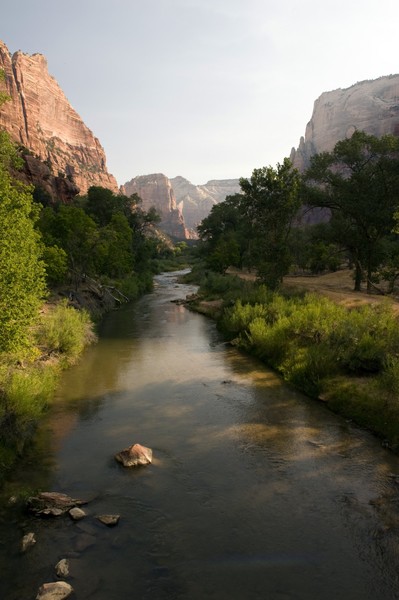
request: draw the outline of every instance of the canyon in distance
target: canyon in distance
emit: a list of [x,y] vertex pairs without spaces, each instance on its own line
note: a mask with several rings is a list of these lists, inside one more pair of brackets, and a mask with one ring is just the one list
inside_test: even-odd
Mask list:
[[[162,173],[139,174],[123,184],[118,184],[114,176],[108,172],[104,148],[70,103],[54,77],[48,73],[47,59],[41,54],[28,55],[20,51],[11,54],[5,44],[0,41],[0,68],[5,74],[5,81],[0,83],[0,89],[11,98],[0,109],[0,127],[8,132],[14,141],[22,147],[24,167],[19,177],[45,191],[53,200],[68,203],[78,194],[85,194],[90,186],[99,186],[129,195],[136,192],[141,198],[144,211],[154,206],[161,216],[160,228],[175,239],[188,239],[196,236],[196,227],[207,216],[214,205],[223,201],[226,197],[240,192],[239,178],[222,180],[211,180],[202,185],[194,185],[182,176],[171,178]],[[297,147],[287,153],[295,168],[302,171],[308,167],[313,154],[332,150],[337,141],[349,137],[357,129],[376,136],[387,134],[399,135],[399,74],[359,82],[348,88],[325,92],[315,101],[311,118]]]

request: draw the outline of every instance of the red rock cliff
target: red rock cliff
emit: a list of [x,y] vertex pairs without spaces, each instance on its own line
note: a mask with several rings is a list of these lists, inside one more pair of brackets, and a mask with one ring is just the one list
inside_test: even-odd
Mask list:
[[141,198],[143,211],[147,211],[153,206],[161,217],[160,228],[169,235],[177,239],[189,239],[190,235],[185,225],[184,219],[182,215],[181,207],[177,205],[173,189],[170,181],[164,174],[153,174],[149,175],[137,176],[122,186],[122,192],[128,196],[136,194]]
[[5,44],[0,41],[0,68],[5,72],[6,80],[2,87],[12,99],[0,107],[0,127],[6,130],[16,142],[26,147],[49,166],[53,175],[63,174],[79,188],[81,193],[85,193],[92,184],[108,188],[117,193],[118,187],[115,178],[107,171],[105,153],[100,143],[69,103],[55,79],[49,75],[45,57],[40,54],[27,55],[19,51],[11,56]]

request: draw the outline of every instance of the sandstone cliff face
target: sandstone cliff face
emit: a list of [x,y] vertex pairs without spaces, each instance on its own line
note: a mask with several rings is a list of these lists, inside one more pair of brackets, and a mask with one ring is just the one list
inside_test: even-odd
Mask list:
[[127,182],[122,186],[121,190],[125,195],[129,196],[136,193],[142,200],[142,210],[147,211],[153,206],[161,217],[161,222],[159,226],[164,232],[173,237],[180,240],[189,239],[191,236],[185,224],[180,205],[177,205],[176,199],[169,179],[164,174],[153,174],[149,175],[138,176]]
[[296,168],[302,171],[308,167],[311,156],[318,153],[332,150],[337,142],[351,136],[356,129],[378,137],[387,134],[399,135],[399,74],[382,77],[375,80],[360,82],[346,89],[340,89],[323,93],[315,102],[312,116],[306,128],[305,137],[301,139],[298,149],[292,149],[290,158]]
[[225,200],[228,195],[233,195],[241,191],[238,179],[218,180],[213,180],[209,181],[204,185],[195,186],[186,179],[180,176],[170,179],[178,204],[182,202],[182,210],[185,222],[188,228],[195,230],[204,218],[207,217],[214,205]]
[[4,70],[6,78],[1,90],[7,92],[11,99],[0,108],[0,127],[6,130],[16,142],[26,147],[48,166],[52,175],[57,177],[59,173],[64,175],[84,193],[92,185],[102,186],[118,192],[117,181],[107,171],[104,151],[98,140],[83,122],[77,113],[71,106],[55,79],[49,75],[45,57],[40,54],[28,55],[18,51],[11,56],[5,44],[0,41],[0,69]]

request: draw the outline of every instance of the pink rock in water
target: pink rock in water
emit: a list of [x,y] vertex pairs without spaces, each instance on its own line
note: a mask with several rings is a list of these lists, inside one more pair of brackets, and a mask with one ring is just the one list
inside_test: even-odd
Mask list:
[[152,451],[150,448],[144,447],[139,444],[135,444],[123,450],[115,455],[115,459],[126,467],[132,467],[148,465],[152,462]]
[[36,600],[63,600],[71,595],[73,591],[73,589],[71,585],[63,581],[58,582],[44,583],[39,589]]

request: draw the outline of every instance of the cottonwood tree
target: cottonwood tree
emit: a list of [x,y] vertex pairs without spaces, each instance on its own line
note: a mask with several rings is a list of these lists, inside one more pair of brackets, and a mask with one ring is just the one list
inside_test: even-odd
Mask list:
[[244,263],[246,253],[248,249],[249,233],[249,225],[245,218],[243,204],[243,196],[239,193],[226,198],[224,202],[214,205],[210,213],[201,223],[198,227],[199,236],[204,244],[207,265],[213,270],[224,273],[229,266],[242,267]]
[[244,216],[249,227],[249,253],[251,266],[256,268],[259,278],[271,288],[275,289],[280,285],[284,276],[288,273],[291,263],[291,256],[288,242],[290,233],[301,204],[299,194],[301,177],[288,159],[284,159],[283,164],[277,164],[276,169],[270,166],[254,170],[250,179],[239,179],[243,195],[242,205],[244,209]]
[[371,288],[373,271],[381,264],[383,248],[382,239],[391,232],[394,226],[394,214],[399,205],[399,139],[391,135],[378,138],[357,130],[350,139],[339,141],[331,153],[320,153],[312,158],[310,167],[305,174],[306,183],[303,189],[303,200],[307,205],[330,208],[337,233],[337,239],[350,253],[355,265],[355,290],[360,290],[362,278],[366,278],[368,292]]

